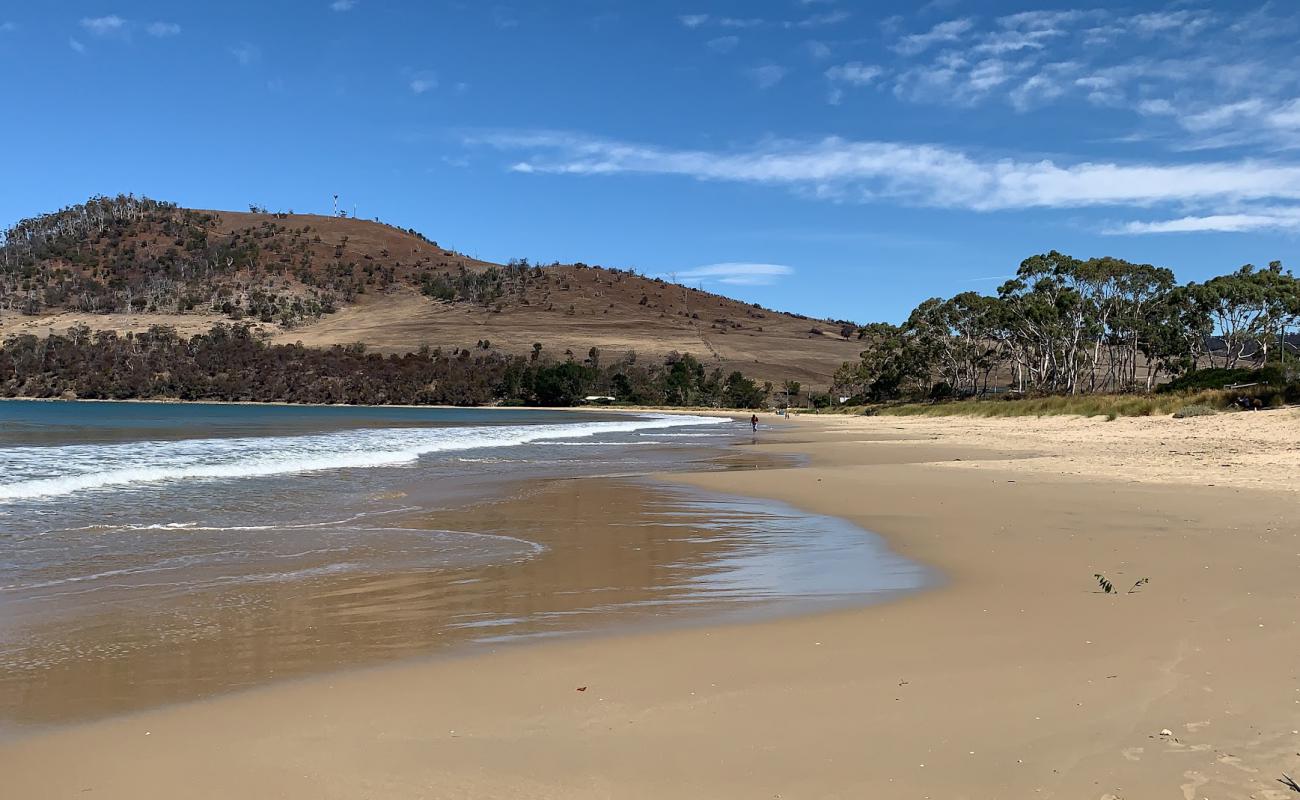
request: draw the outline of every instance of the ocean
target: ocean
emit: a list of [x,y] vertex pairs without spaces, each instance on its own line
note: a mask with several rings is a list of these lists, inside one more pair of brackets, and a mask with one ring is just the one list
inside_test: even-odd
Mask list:
[[426,653],[457,644],[497,642],[651,621],[852,600],[911,590],[925,581],[919,568],[888,552],[877,538],[847,523],[762,501],[714,496],[644,480],[650,472],[763,466],[729,460],[723,447],[751,437],[746,421],[704,416],[531,410],[78,402],[0,401],[0,725],[86,718],[256,685],[264,681]]

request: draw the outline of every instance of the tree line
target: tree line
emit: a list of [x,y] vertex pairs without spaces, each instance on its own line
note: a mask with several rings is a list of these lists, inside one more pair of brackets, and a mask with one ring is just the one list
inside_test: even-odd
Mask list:
[[108,399],[161,399],[348,404],[473,405],[496,404],[570,406],[591,395],[612,396],[623,402],[652,405],[759,408],[770,390],[737,372],[709,371],[692,355],[672,353],[661,362],[645,362],[632,353],[606,362],[595,347],[582,360],[567,351],[562,358],[552,358],[538,342],[527,356],[503,354],[482,341],[475,349],[429,349],[402,355],[384,355],[368,351],[362,344],[316,349],[297,344],[269,344],[247,324],[217,324],[207,332],[186,338],[164,325],[125,335],[78,326],[63,334],[11,336],[0,345],[0,397]]
[[864,347],[859,361],[844,364],[834,377],[834,392],[866,403],[900,398],[981,396],[995,390],[1045,394],[1141,391],[1201,367],[1258,367],[1281,362],[1298,352],[1287,331],[1300,325],[1300,282],[1276,260],[1263,270],[1250,265],[1200,283],[1179,284],[1169,269],[1107,257],[1082,260],[1054,251],[1024,259],[1015,275],[990,296],[970,292],[923,301],[901,325],[875,323],[859,327],[857,335]]

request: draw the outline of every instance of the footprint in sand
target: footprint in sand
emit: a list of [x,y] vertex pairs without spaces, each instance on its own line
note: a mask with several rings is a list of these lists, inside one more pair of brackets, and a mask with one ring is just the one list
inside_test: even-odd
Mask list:
[[1189,781],[1180,785],[1184,800],[1196,800],[1196,794],[1198,789],[1206,785],[1211,781],[1198,772],[1192,770],[1184,772],[1184,777]]
[[1247,766],[1243,763],[1241,758],[1228,754],[1220,754],[1217,760],[1219,763],[1233,767],[1243,772],[1251,774],[1257,774],[1259,770]]
[[1145,748],[1141,747],[1130,747],[1122,750],[1121,753],[1124,758],[1129,761],[1134,762],[1140,761]]

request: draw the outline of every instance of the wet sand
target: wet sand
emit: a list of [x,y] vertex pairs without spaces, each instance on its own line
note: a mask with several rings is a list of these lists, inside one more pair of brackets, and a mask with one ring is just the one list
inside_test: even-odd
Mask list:
[[[942,570],[943,586],[882,605],[783,619],[489,649],[467,657],[347,672],[74,727],[0,746],[0,769],[14,797],[208,798],[626,797],[1057,798],[1286,798],[1277,778],[1300,767],[1300,685],[1295,658],[1300,540],[1294,493],[1145,478],[1140,457],[1126,469],[1118,443],[1104,450],[1115,466],[1105,478],[1023,466],[1052,456],[1030,427],[1011,420],[986,440],[936,439],[932,428],[894,421],[798,419],[788,432],[764,431],[758,451],[805,454],[808,466],[679,475],[671,479],[708,490],[772,498],[881,532],[900,553]],[[1121,593],[1102,594],[1093,576],[1107,574]],[[1159,433],[1186,436],[1199,429],[1185,426]]]
[[[862,592],[900,591],[927,580],[918,566],[886,553],[882,543],[845,522],[818,518],[769,502],[730,497],[643,479],[586,477],[515,482],[450,503],[445,485],[423,501],[413,485],[402,501],[451,507],[396,519],[367,531],[365,548],[354,546],[341,558],[374,567],[338,573],[338,550],[329,544],[330,529],[277,530],[282,551],[318,553],[314,562],[295,557],[290,575],[277,565],[246,564],[270,579],[229,583],[196,567],[167,574],[182,587],[203,580],[204,590],[173,591],[159,583],[98,591],[98,609],[87,614],[84,601],[62,611],[49,602],[9,605],[8,634],[0,645],[0,720],[19,726],[72,723],[260,686],[271,682],[425,655],[465,654],[474,647],[612,630],[626,631],[709,620],[755,618],[869,602]],[[759,469],[791,460],[753,452],[686,449],[676,453],[678,467],[694,459],[713,469]],[[428,562],[430,549],[446,552],[444,566]],[[405,552],[411,567],[398,568]]]

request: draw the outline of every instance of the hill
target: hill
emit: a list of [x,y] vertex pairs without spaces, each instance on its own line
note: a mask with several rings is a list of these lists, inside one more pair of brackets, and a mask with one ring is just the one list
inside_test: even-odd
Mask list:
[[779,312],[628,271],[581,264],[488,263],[447,249],[421,234],[374,221],[306,214],[193,210],[142,198],[103,198],[14,224],[0,247],[0,335],[62,331],[82,323],[95,330],[140,331],[167,324],[182,333],[196,333],[223,319],[251,321],[273,342],[322,347],[360,342],[381,353],[409,353],[424,347],[493,349],[508,353],[530,353],[537,344],[556,358],[568,351],[585,358],[594,347],[606,358],[632,353],[658,359],[674,351],[693,354],[709,368],[737,369],[758,380],[797,380],[809,387],[826,387],[834,370],[859,352],[855,326]]

